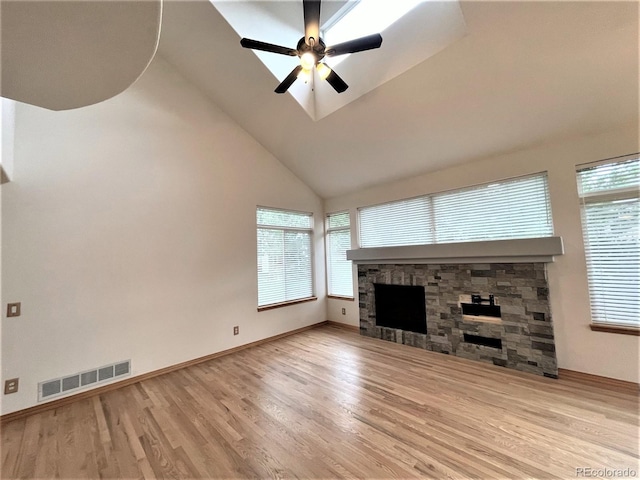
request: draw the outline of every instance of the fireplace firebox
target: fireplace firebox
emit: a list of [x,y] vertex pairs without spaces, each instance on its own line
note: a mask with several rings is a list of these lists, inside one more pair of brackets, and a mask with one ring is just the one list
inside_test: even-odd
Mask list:
[[408,331],[426,334],[427,330],[426,309],[425,290],[424,286],[391,285],[378,283],[374,283],[375,295],[375,303],[376,325]]

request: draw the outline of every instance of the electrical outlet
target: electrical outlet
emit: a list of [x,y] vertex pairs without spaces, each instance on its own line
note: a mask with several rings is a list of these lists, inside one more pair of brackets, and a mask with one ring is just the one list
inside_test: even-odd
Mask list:
[[19,378],[13,378],[15,379],[10,379],[5,381],[4,394],[8,394],[15,393],[18,391],[19,382]]
[[6,316],[9,317],[16,317],[20,316],[21,312],[21,304],[22,303],[19,302],[15,303],[11,303],[7,304],[7,312]]
[[239,326],[234,326],[233,329],[233,335],[238,335],[239,333]]
[[346,315],[346,308],[342,308],[342,315]]

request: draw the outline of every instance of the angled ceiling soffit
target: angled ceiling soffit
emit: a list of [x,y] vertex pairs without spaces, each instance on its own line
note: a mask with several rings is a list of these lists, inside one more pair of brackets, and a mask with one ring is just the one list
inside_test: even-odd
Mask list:
[[[320,120],[433,56],[467,34],[466,24],[458,1],[424,1],[382,32],[383,42],[381,48],[350,55],[334,69],[350,86],[344,93],[339,94],[313,70],[313,79],[307,83],[297,80],[287,91],[313,120]],[[290,8],[285,19],[281,13],[267,7],[270,2],[246,1],[211,0],[212,3],[239,36],[293,48],[303,35],[304,26],[301,1],[284,2]],[[252,50],[256,56],[274,76],[273,85],[260,85],[255,87],[274,89],[299,63],[299,58]],[[299,17],[299,25],[295,26],[291,19]]]

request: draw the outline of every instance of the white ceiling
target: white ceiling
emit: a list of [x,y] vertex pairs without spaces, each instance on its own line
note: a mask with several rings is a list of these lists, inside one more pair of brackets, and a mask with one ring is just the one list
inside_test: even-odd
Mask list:
[[77,108],[98,103],[119,94],[135,82],[148,66],[156,52],[160,33],[162,2],[158,0],[135,2],[124,0],[58,1],[3,1],[1,7],[2,80],[0,84],[0,94],[4,97],[53,110],[63,110]]
[[[275,156],[325,199],[372,185],[576,135],[600,132],[638,121],[638,2],[461,2],[468,35],[423,62],[315,123],[291,96],[274,94],[274,77],[251,51],[241,48],[238,35],[208,1],[165,2],[159,52]],[[271,15],[279,18],[274,24],[296,24],[302,8],[291,1],[264,5]],[[265,31],[265,22],[256,20],[256,31]],[[351,86],[358,82],[357,76],[344,78]]]

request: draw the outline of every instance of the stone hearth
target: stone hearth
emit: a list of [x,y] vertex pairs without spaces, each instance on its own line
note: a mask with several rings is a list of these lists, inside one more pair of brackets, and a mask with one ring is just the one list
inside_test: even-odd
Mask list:
[[[358,275],[361,334],[429,350],[485,362],[526,372],[557,378],[557,365],[545,262],[528,263],[446,264],[358,264]],[[427,334],[418,333],[377,326],[376,321],[374,283],[401,285],[424,285],[427,319]],[[501,323],[488,323],[463,319],[459,301],[460,295],[480,294],[485,297],[492,293],[502,312]],[[496,348],[463,341],[464,334],[502,340],[502,348]]]

